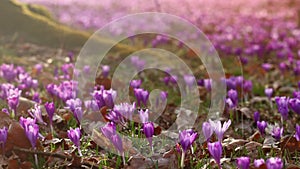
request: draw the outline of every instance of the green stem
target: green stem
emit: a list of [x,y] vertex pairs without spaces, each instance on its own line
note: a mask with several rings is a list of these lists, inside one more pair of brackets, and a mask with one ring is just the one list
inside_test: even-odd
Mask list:
[[185,153],[186,152],[182,151],[181,162],[181,168],[185,167],[184,166]]

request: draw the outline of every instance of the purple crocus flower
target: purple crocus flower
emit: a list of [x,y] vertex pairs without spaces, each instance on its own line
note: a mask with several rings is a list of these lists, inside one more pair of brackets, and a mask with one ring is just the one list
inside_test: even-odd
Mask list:
[[114,123],[112,122],[108,122],[106,125],[100,128],[102,133],[103,133],[105,137],[106,137],[112,142],[115,147],[119,152],[121,154],[123,154],[123,146],[121,137],[117,134],[116,129],[116,127]]
[[43,120],[42,116],[42,112],[41,110],[40,105],[36,104],[33,106],[35,107],[29,110],[29,114],[34,118],[38,120],[37,121],[41,124],[46,124]]
[[167,100],[168,94],[166,91],[161,91],[160,94],[160,98],[163,103]]
[[44,106],[45,108],[49,118],[50,125],[52,125],[54,113],[55,113],[55,106],[53,102],[47,102],[47,104],[46,102]]
[[83,112],[82,107],[76,107],[74,112],[73,113],[74,116],[78,124],[80,124],[83,117]]
[[7,140],[8,131],[7,127],[2,127],[4,128],[0,129],[0,145],[1,145],[3,150],[4,150],[5,144]]
[[36,147],[36,143],[39,133],[39,126],[37,124],[33,123],[28,123],[30,124],[26,125],[24,129],[25,129],[25,131],[26,135],[30,142],[32,146],[32,148],[35,148]]
[[289,99],[289,105],[292,110],[298,114],[300,114],[300,99],[296,98],[293,98]]
[[228,98],[225,100],[226,106],[227,104],[229,109],[234,109],[236,106],[230,98]]
[[258,168],[262,165],[266,163],[265,162],[264,159],[255,159],[254,161],[254,165],[257,169]]
[[104,78],[107,78],[109,74],[110,68],[111,67],[107,65],[103,65],[102,68],[102,74]]
[[78,149],[78,152],[80,156],[82,156],[80,148],[80,141],[81,133],[79,128],[74,128],[76,129],[71,128],[71,129],[67,131],[68,137],[75,145]]
[[180,131],[179,138],[180,144],[183,150],[183,152],[186,152],[187,150],[193,143],[197,137],[197,133],[191,130],[185,130],[181,132]]
[[136,89],[134,89],[134,94],[137,100],[138,107],[139,105],[140,107],[142,102],[143,103],[145,107],[146,105],[147,107],[147,104],[149,96],[149,92],[146,90],[144,90],[140,88]]
[[2,64],[0,67],[0,76],[4,78],[5,80],[9,82],[13,81],[16,77],[18,72],[17,72],[15,68],[14,70],[14,65],[12,64],[10,65],[6,64]]
[[35,71],[36,69],[37,74],[40,74],[43,68],[43,65],[39,63],[40,64],[36,64],[34,67]]
[[260,133],[262,134],[260,135],[264,135],[265,134],[265,130],[267,126],[267,123],[264,121],[257,121],[257,123],[256,123]]
[[111,110],[106,116],[106,118],[112,122],[117,123],[115,124],[120,123],[124,123],[124,119],[122,115],[117,111]]
[[36,119],[33,119],[29,117],[25,118],[21,117],[20,118],[19,122],[21,126],[25,129],[27,125],[28,126],[30,124],[35,124],[36,123]]
[[257,110],[255,113],[254,111],[254,122],[257,123],[257,121],[261,120],[260,119],[260,114]]
[[153,122],[146,122],[144,123],[143,124],[143,131],[147,139],[152,150],[153,152],[152,139],[152,138],[154,134],[154,126]]
[[280,97],[276,96],[275,99],[279,113],[281,114],[283,119],[286,120],[288,117],[288,113],[289,111],[288,106],[289,98],[284,96]]
[[263,65],[262,63],[262,68],[266,71],[267,71],[271,70],[272,66],[272,65],[268,63],[264,63]]
[[10,114],[7,108],[2,108],[2,110],[0,110],[8,115],[10,115]]
[[141,109],[137,112],[139,112],[139,115],[142,123],[144,123],[148,122],[149,116],[149,110],[148,109],[142,110],[144,109]]
[[266,162],[266,165],[268,169],[282,169],[283,167],[283,163],[281,159],[277,157],[273,157],[269,158]]
[[271,132],[272,137],[274,137],[277,141],[280,140],[283,134],[283,128],[281,128],[278,126],[274,126],[272,130],[272,134]]
[[248,157],[241,157],[237,158],[237,165],[239,169],[249,169],[250,163],[250,158]]
[[79,107],[83,106],[82,105],[82,101],[78,98],[74,99],[70,99],[66,101],[66,105],[69,110],[74,113],[76,108]]
[[209,142],[210,139],[213,133],[213,129],[210,123],[208,122],[204,122],[202,125],[202,131],[207,142]]
[[220,168],[221,168],[220,159],[221,161],[222,153],[222,146],[221,142],[217,141],[219,142],[209,143],[208,144],[208,149],[210,153],[210,154],[214,159],[218,165],[219,167]]
[[249,93],[252,91],[253,86],[251,81],[249,80],[245,80],[244,83],[243,88],[244,92]]
[[273,89],[271,88],[266,88],[264,92],[265,92],[265,95],[269,98],[271,98],[273,93]]
[[118,93],[114,90],[110,89],[111,90],[104,90],[102,96],[106,106],[110,108],[113,108],[114,106],[114,102],[116,98],[117,94]]
[[189,89],[191,89],[195,80],[194,76],[192,75],[184,75],[183,77],[185,82]]
[[234,105],[235,106],[239,105],[238,104],[238,94],[236,90],[232,89],[230,89],[227,94],[228,96],[228,98],[230,98]]
[[187,151],[189,147],[191,147],[193,143],[197,137],[198,136],[197,133],[190,129],[186,130],[185,130],[179,133],[179,141],[182,148],[181,166],[183,169],[184,165],[184,160],[186,152]]
[[296,130],[295,128],[296,132],[295,135],[294,135],[297,141],[300,141],[300,125],[296,124]]
[[214,131],[218,138],[219,139],[217,140],[221,142],[223,138],[224,133],[225,133],[230,126],[231,124],[231,120],[228,120],[226,123],[225,121],[222,127],[221,121],[217,121],[215,122],[211,120],[209,120],[210,125],[212,126]]
[[96,100],[86,100],[88,101],[84,101],[85,109],[86,107],[89,111],[90,110],[94,112],[99,111],[99,108],[97,103]]
[[204,79],[204,87],[209,91],[211,91],[212,85],[212,79]]
[[133,80],[130,82],[130,86],[133,88],[139,88],[141,86],[142,82],[143,81],[139,79],[137,80]]
[[32,100],[37,103],[41,103],[41,100],[38,92],[35,92],[32,97]]

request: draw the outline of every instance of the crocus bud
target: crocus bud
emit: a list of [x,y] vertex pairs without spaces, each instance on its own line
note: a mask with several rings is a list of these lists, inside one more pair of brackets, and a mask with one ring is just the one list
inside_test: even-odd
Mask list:
[[259,130],[259,133],[260,131],[261,135],[264,135],[265,134],[265,130],[267,126],[267,123],[264,121],[257,121],[257,126]]
[[138,107],[139,105],[140,107],[142,102],[146,107],[147,105],[147,104],[149,96],[149,92],[146,90],[144,90],[140,88],[136,89],[134,89],[134,94],[137,100]]
[[264,92],[265,92],[265,95],[269,98],[271,98],[273,93],[273,89],[271,88],[266,88]]
[[55,106],[53,102],[47,103],[49,102],[45,103],[44,107],[45,107],[47,113],[49,118],[50,125],[52,125],[53,118],[55,111]]
[[236,90],[232,89],[230,90],[229,90],[227,94],[228,95],[228,99],[229,97],[232,101],[235,107],[236,106],[238,105],[238,94]]
[[257,110],[255,113],[254,111],[254,122],[257,123],[257,121],[261,120],[260,119],[260,114]]
[[258,168],[262,165],[266,163],[265,162],[264,159],[255,159],[254,161],[254,165],[257,169]]
[[109,74],[110,68],[108,65],[103,65],[102,68],[102,73],[103,77],[107,78]]
[[248,157],[241,157],[237,158],[237,165],[239,169],[249,169],[250,163],[250,158]]
[[2,147],[3,150],[5,145],[5,144],[7,140],[8,130],[6,127],[2,127],[4,128],[0,129],[0,144]]
[[273,157],[269,158],[266,162],[267,168],[270,169],[282,169],[283,167],[283,163],[281,159],[277,157]]
[[151,122],[147,122],[143,124],[143,131],[148,141],[151,148],[152,148],[152,138],[154,134],[154,124]]
[[207,142],[209,141],[213,133],[213,129],[210,123],[206,122],[205,121],[202,125],[202,130],[205,138]]
[[141,86],[142,82],[143,81],[139,79],[137,80],[132,80],[130,84],[131,87],[134,88],[139,88]]
[[221,142],[217,141],[219,142],[209,143],[208,144],[208,149],[210,154],[219,166],[220,166],[220,162],[222,155],[222,146]]

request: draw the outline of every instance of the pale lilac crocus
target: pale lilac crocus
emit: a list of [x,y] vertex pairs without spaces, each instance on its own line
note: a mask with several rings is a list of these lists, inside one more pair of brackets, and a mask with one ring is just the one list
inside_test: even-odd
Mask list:
[[265,130],[267,126],[267,123],[264,121],[257,121],[257,123],[256,123],[258,128],[261,135],[264,135],[265,134]]
[[230,98],[234,105],[235,108],[238,104],[238,94],[236,90],[232,89],[230,89],[227,94],[228,96],[228,98]]
[[117,92],[115,90],[111,89],[109,90],[104,90],[102,96],[106,106],[109,108],[113,108],[114,106],[114,102],[117,96]]
[[267,169],[282,169],[283,167],[283,163],[281,159],[281,158],[276,157],[273,157],[269,158],[266,162]]
[[295,135],[294,135],[297,141],[300,141],[300,125],[296,124]]
[[149,110],[147,109],[141,109],[138,111],[141,122],[144,123],[148,122],[149,118]]
[[2,147],[3,152],[4,152],[4,148],[6,143],[8,134],[8,130],[7,127],[4,126],[1,130],[0,128],[0,144]]
[[222,151],[223,151],[221,142],[217,141],[219,142],[209,143],[208,144],[208,149],[210,154],[216,162],[218,165],[220,169],[221,167],[221,163]]
[[74,128],[76,129],[71,128],[71,129],[67,131],[68,138],[72,141],[77,148],[78,150],[79,155],[82,156],[82,154],[80,148],[80,141],[81,133],[79,128]]
[[266,96],[270,99],[271,98],[273,93],[273,89],[271,88],[266,88],[264,91]]
[[223,136],[226,131],[227,131],[231,124],[231,120],[227,120],[229,121],[223,123],[223,125],[222,127],[221,121],[215,121],[209,120],[210,125],[212,126],[215,133],[218,139],[218,141],[222,142],[221,141],[223,140]]
[[208,122],[204,122],[202,125],[202,131],[207,142],[209,142],[210,139],[213,133],[213,129],[210,123]]
[[255,159],[254,161],[254,165],[257,169],[258,168],[262,165],[265,164],[265,160],[263,159]]
[[38,120],[37,121],[41,124],[45,124],[43,125],[47,124],[43,121],[42,114],[42,112],[40,106],[41,105],[36,104],[33,106],[35,107],[29,110],[29,114],[34,118]]
[[283,126],[282,128],[278,126],[274,126],[272,130],[272,134],[271,132],[272,137],[274,137],[278,142],[280,140],[283,134],[284,128],[283,130]]
[[191,89],[193,86],[194,81],[195,83],[195,77],[192,75],[184,75],[183,77],[185,82],[189,89]]
[[48,115],[49,119],[49,122],[52,135],[54,131],[53,130],[53,117],[56,110],[55,107],[54,103],[52,102],[48,103],[50,102],[46,102],[44,106]]
[[183,131],[179,133],[179,141],[182,148],[181,166],[183,169],[184,165],[184,161],[186,152],[187,151],[190,146],[191,148],[191,146],[197,137],[197,133],[192,130],[183,130]]
[[248,157],[241,157],[237,158],[237,165],[239,169],[249,169],[250,163],[250,158]]
[[126,119],[131,121],[132,119],[133,114],[136,108],[135,102],[132,104],[126,103],[122,103],[114,106],[113,110],[118,112]]

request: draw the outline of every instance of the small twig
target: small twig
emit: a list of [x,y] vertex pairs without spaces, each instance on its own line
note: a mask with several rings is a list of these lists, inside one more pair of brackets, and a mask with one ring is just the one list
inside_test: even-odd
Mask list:
[[36,150],[24,149],[25,148],[14,147],[13,150],[22,152],[27,153],[40,155],[45,156],[49,156],[59,158],[70,160],[74,159],[73,158],[73,157],[57,153],[45,152],[40,151]]

